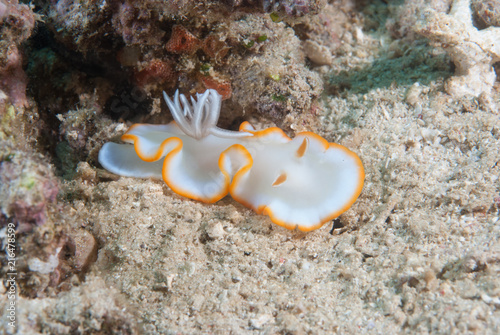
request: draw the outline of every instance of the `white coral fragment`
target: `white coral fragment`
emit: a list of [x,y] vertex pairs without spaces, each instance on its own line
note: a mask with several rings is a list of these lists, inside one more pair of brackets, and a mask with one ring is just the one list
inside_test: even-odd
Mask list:
[[427,9],[424,13],[424,19],[417,24],[416,31],[420,34],[441,45],[448,52],[456,67],[456,74],[445,83],[446,92],[454,96],[477,96],[490,93],[496,79],[496,75],[493,67],[494,63],[500,61],[500,28],[494,26],[479,31],[473,24],[470,0],[454,0],[449,14],[439,13],[432,9]]
[[31,259],[28,260],[28,266],[30,270],[31,271],[40,272],[38,273],[44,274],[48,274],[54,272],[54,270],[58,267],[59,263],[59,254],[62,248],[63,247],[59,247],[58,249],[57,247],[55,254],[49,256],[48,262],[44,262],[39,259],[35,257]]

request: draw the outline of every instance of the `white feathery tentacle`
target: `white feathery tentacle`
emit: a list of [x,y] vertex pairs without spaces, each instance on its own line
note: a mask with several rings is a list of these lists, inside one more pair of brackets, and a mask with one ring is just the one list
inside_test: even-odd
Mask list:
[[253,136],[253,134],[246,132],[233,131],[224,129],[218,127],[214,127],[210,129],[210,134],[214,135],[218,137],[227,138],[232,138],[249,137]]
[[192,108],[194,109],[193,116],[194,120],[193,121],[196,138],[200,139],[203,137],[202,132],[202,125],[203,113],[206,101],[210,93],[210,90],[206,90],[202,95],[197,97],[198,99],[197,104]]
[[212,127],[216,127],[216,125],[220,115],[221,103],[221,96],[217,94],[216,90],[215,92],[211,94],[210,99],[210,106],[206,107],[209,108],[210,113],[207,113],[207,124],[208,124]]
[[187,120],[185,116],[183,115],[182,110],[179,103],[178,90],[174,96],[175,105],[166,94],[167,93],[163,92],[164,98],[166,103],[169,108],[174,119],[181,130],[188,135],[194,137]]
[[[180,99],[182,102],[183,108],[183,112],[184,116],[190,119],[191,117],[192,119],[193,111],[188,101],[184,95],[180,95]],[[194,107],[194,104],[193,105]]]
[[202,94],[196,94],[196,98],[191,96],[190,101],[182,94],[177,90],[174,95],[172,101],[164,91],[163,95],[166,103],[174,119],[181,130],[187,135],[197,139],[202,139],[210,134],[221,137],[228,138],[236,138],[253,136],[253,134],[246,132],[232,131],[219,128],[216,125],[220,115],[221,101],[221,97],[214,89],[208,89]]
[[175,107],[180,110],[182,110],[179,100],[179,90],[176,90],[174,97]]
[[[197,105],[196,104],[196,101],[193,96],[190,96],[191,104],[193,106]],[[191,120],[193,117],[193,111],[194,110],[190,109],[190,113],[189,116]]]

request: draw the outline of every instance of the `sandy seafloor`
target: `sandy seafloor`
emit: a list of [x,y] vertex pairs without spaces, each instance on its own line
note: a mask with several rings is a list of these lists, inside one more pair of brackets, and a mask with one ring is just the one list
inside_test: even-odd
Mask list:
[[[35,323],[89,323],[110,313],[120,315],[147,333],[253,333],[257,334],[347,333],[497,333],[500,329],[499,301],[500,227],[493,201],[498,195],[499,115],[477,109],[462,110],[456,102],[429,84],[429,92],[422,95],[416,108],[403,103],[407,88],[382,88],[363,95],[348,95],[346,99],[326,98],[335,114],[325,117],[320,133],[355,150],[362,158],[366,171],[365,187],[358,201],[340,220],[346,227],[332,230],[332,223],[310,233],[285,230],[227,197],[211,206],[177,196],[161,181],[128,178],[92,185],[77,181],[68,183],[66,192],[80,192],[85,196],[73,203],[73,221],[85,223],[103,244],[97,260],[81,285],[50,298],[36,299],[20,298],[22,309],[20,317]],[[347,119],[354,114],[358,115],[354,125]]]
[[[443,78],[417,72],[412,79],[420,84],[405,85],[390,79],[369,87],[347,90],[341,95],[325,92],[320,99],[322,114],[307,116],[317,119],[305,128],[301,120],[289,120],[293,131],[311,130],[356,152],[363,162],[366,172],[365,186],[357,202],[341,218],[334,230],[331,222],[310,233],[285,230],[228,197],[214,204],[208,205],[175,195],[162,181],[127,178],[111,178],[95,182],[87,176],[100,171],[100,166],[81,165],[80,172],[73,180],[63,180],[59,197],[69,205],[59,224],[85,227],[99,243],[98,258],[82,278],[75,277],[71,286],[54,294],[18,298],[19,334],[111,333],[178,334],[390,334],[400,333],[475,334],[500,334],[500,223],[499,219],[500,127],[500,87],[497,82],[490,99],[498,107],[488,110],[472,98],[453,98],[443,91]],[[324,78],[329,78],[337,67],[345,67],[350,60],[346,57],[336,59],[332,67],[315,68]],[[273,125],[268,120],[255,118],[256,124]],[[366,36],[372,43],[377,36]]]

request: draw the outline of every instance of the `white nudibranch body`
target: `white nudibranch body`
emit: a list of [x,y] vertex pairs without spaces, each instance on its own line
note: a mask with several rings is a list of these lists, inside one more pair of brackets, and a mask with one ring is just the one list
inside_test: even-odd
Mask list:
[[235,200],[260,213],[267,214],[273,222],[288,229],[313,230],[347,210],[355,201],[362,190],[364,179],[364,168],[358,156],[343,146],[331,143],[311,132],[301,132],[292,140],[280,129],[275,127],[257,131],[247,122],[242,123],[239,131],[229,131],[217,127],[221,104],[221,96],[214,90],[210,89],[189,102],[185,96],[176,92],[173,101],[164,93],[165,100],[175,120],[166,125],[135,124],[120,138],[127,144],[106,143],[99,153],[99,162],[108,171],[127,177],[162,178],[173,191],[186,197],[208,203],[216,202],[229,193]]

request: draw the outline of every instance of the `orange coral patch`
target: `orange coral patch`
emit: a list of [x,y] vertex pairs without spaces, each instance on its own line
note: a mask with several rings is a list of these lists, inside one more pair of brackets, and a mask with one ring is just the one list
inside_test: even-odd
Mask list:
[[174,25],[171,36],[165,47],[166,47],[167,51],[177,54],[191,54],[195,52],[199,49],[201,43],[199,39],[191,33],[184,27],[180,25]]
[[204,85],[207,89],[213,89],[217,91],[222,97],[222,100],[226,100],[230,98],[232,94],[231,82],[228,80],[217,78],[216,78],[209,76],[202,75],[201,74],[200,79]]
[[137,83],[141,87],[148,84],[155,83],[160,84],[166,82],[175,82],[175,73],[172,65],[170,62],[154,59],[143,69],[135,74],[135,79]]

